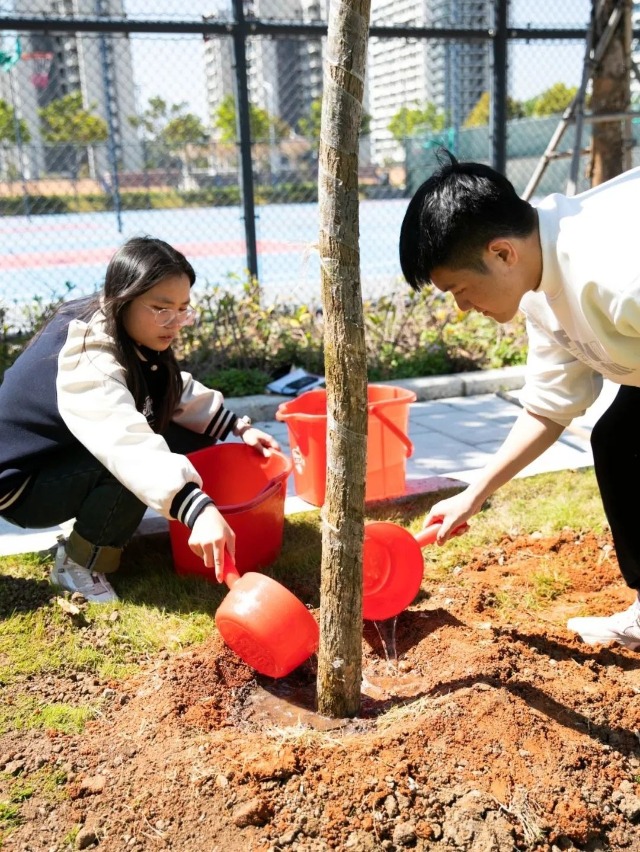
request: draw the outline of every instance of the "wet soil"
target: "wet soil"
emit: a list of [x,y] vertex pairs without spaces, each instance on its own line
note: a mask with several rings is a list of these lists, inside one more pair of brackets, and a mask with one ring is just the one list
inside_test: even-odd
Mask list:
[[278,850],[469,850],[487,852],[514,850],[640,850],[640,655],[619,646],[589,647],[565,629],[566,619],[577,614],[609,614],[627,607],[632,596],[621,580],[609,537],[564,530],[558,536],[506,538],[490,549],[476,552],[469,562],[443,579],[426,579],[417,601],[396,620],[397,665],[389,664],[375,626],[365,622],[363,634],[363,695],[361,715],[353,720],[327,720],[314,713],[315,661],[310,660],[282,681],[257,676],[224,647],[218,637],[178,655],[161,654],[130,682],[107,684],[79,679],[62,682],[44,678],[29,686],[46,701],[57,695],[81,703],[91,689],[103,696],[103,714],[75,736],[29,731],[0,738],[0,801],[20,777],[26,787],[43,772],[60,771],[61,787],[29,796],[22,805],[23,822],[4,842],[3,848],[39,852],[68,849],[217,851]]

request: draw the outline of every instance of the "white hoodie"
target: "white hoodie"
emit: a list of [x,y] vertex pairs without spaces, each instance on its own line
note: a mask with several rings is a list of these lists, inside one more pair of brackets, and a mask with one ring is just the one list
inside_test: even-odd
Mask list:
[[575,417],[582,415],[597,397],[601,389],[603,376],[618,384],[640,386],[640,168],[635,168],[599,186],[573,197],[556,194],[548,196],[538,206],[543,268],[541,282],[537,290],[526,294],[521,303],[527,322],[529,345],[525,384],[520,400],[527,410],[565,426]]

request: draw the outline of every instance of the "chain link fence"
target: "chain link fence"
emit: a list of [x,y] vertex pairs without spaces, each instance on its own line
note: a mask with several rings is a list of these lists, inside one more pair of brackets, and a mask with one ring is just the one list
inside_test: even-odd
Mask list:
[[[486,153],[490,150],[489,127],[461,128],[453,147],[450,133],[430,133],[420,138],[406,139],[406,183],[409,193],[415,191],[426,176],[437,167],[437,151],[443,146],[455,149],[459,159],[491,162]],[[558,117],[514,119],[508,122],[507,165],[506,174],[520,195],[525,195],[534,171],[558,127]],[[571,156],[574,144],[573,133],[565,133],[555,148],[555,156],[550,159],[535,187],[534,201],[549,194],[563,190],[570,178]],[[640,125],[632,119],[629,140],[632,145],[630,168],[640,165]],[[576,191],[581,192],[589,188],[590,184],[587,175],[589,152],[581,154]]]
[[[151,20],[148,3],[137,0],[0,0],[0,306],[94,292],[101,285],[106,265],[117,246],[133,235],[151,234],[177,245],[194,264],[199,280],[233,291],[257,273],[266,303],[318,305],[320,301],[320,274],[317,253],[317,167],[327,6],[311,0],[236,0],[182,3],[156,0]],[[391,0],[374,0],[360,151],[360,246],[363,295],[370,299],[403,288],[396,244],[408,197],[434,166],[434,150],[441,142],[462,157],[495,163],[496,139],[505,138],[507,172],[520,191],[526,185],[562,114],[497,122],[495,90],[503,87],[509,102],[527,103],[558,83],[570,90],[581,82],[590,0],[569,0],[565,3],[447,0],[399,5]],[[538,192],[564,191],[567,178],[567,159],[548,168]],[[496,9],[502,5],[508,12],[502,61],[496,47]],[[468,127],[469,116],[484,96],[489,106],[483,126]],[[430,103],[438,130],[412,120]],[[562,140],[566,152],[573,146],[571,129]],[[541,27],[553,37],[540,38]]]

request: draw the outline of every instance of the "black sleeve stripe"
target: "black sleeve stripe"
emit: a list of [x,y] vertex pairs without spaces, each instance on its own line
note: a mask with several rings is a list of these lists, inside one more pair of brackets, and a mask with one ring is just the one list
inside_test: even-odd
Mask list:
[[180,490],[171,503],[170,512],[171,516],[177,520],[183,523],[192,529],[196,519],[202,510],[208,505],[213,503],[210,497],[205,493],[194,483],[188,483],[185,487]]
[[180,508],[194,490],[199,490],[197,485],[192,482],[186,484],[174,497],[171,503],[170,512],[171,517],[180,521]]
[[217,440],[225,440],[234,427],[237,421],[237,417],[234,413],[223,408],[221,408],[214,416],[205,430],[205,434],[209,435]]
[[210,497],[200,490],[191,502],[185,515],[183,523],[185,523],[191,530],[197,518],[205,507],[213,503]]

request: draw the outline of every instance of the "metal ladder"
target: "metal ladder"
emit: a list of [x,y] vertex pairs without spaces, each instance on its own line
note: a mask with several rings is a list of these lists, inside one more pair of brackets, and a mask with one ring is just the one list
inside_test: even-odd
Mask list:
[[[620,21],[623,14],[625,2],[620,0],[612,11],[606,26],[597,44],[594,46],[594,15],[592,14],[587,33],[587,42],[580,85],[576,94],[564,113],[533,173],[521,197],[529,201],[549,163],[553,160],[571,156],[570,173],[566,190],[566,195],[574,195],[576,191],[580,158],[582,154],[588,153],[588,149],[582,149],[582,133],[585,120],[591,122],[609,121],[617,119],[625,119],[640,114],[628,112],[592,115],[585,116],[584,108],[587,88],[595,68],[602,58]],[[557,148],[567,128],[575,122],[575,137],[573,149],[569,152],[558,152]],[[636,65],[631,61],[631,69],[639,81],[640,73]]]

